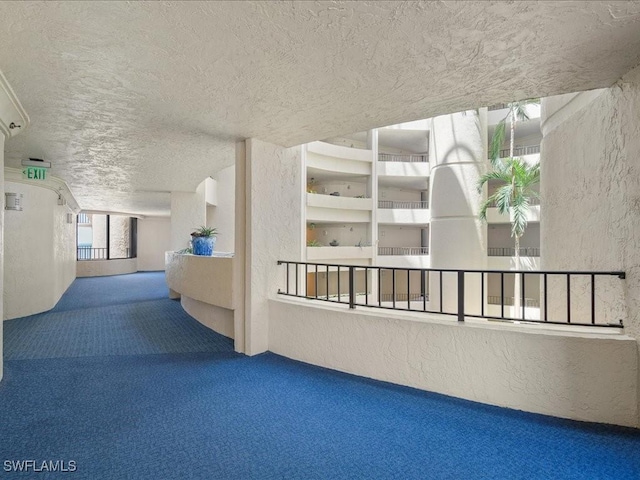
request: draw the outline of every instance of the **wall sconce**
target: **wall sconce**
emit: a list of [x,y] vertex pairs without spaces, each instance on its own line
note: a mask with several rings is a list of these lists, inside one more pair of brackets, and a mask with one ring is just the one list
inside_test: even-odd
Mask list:
[[5,210],[23,211],[22,203],[23,194],[13,193],[5,193]]
[[73,224],[73,214],[71,213],[67,213],[66,216],[66,223],[69,224]]

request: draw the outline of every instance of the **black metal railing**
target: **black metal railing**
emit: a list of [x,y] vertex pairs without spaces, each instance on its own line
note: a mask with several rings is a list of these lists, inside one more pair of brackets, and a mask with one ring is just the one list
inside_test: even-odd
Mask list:
[[77,260],[106,260],[107,256],[108,248],[78,247],[77,250]]
[[[515,256],[515,247],[488,247],[488,256],[495,257],[510,257]],[[519,256],[540,257],[540,247],[520,247],[519,250]]]
[[491,111],[509,108],[509,104],[507,103],[502,103],[498,104],[492,105],[488,107],[488,110]]
[[385,209],[426,209],[430,206],[428,201],[402,201],[382,200],[378,200],[378,208]]
[[416,162],[420,163],[424,163],[428,162],[428,154],[389,154],[381,153],[377,156],[379,161],[388,162],[410,162],[412,163]]
[[[512,297],[506,297],[502,298],[499,296],[487,296],[487,303],[490,305],[497,305],[514,306],[516,298]],[[524,297],[524,307],[540,308],[540,301],[537,299]]]
[[[540,153],[540,145],[519,146],[514,147],[513,156],[520,156]],[[500,158],[508,158],[510,155],[510,148],[505,149],[501,149],[499,154]]]
[[[396,293],[394,298],[394,295],[390,293],[380,293],[380,295],[382,302],[393,302],[395,297],[395,301],[400,302],[407,302],[405,301],[415,302],[422,301],[425,296],[420,293]],[[428,295],[426,299],[428,302]]]
[[429,255],[429,247],[387,247],[380,246],[378,249],[378,255],[405,255],[412,256]]
[[132,253],[130,248],[125,248],[125,256],[120,256],[116,257],[108,255],[108,248],[79,247],[77,249],[77,260],[105,260],[126,259],[133,258]]
[[[455,316],[460,323],[467,317],[533,323],[623,328],[622,320],[608,322],[596,316],[596,278],[613,277],[625,280],[625,271],[551,271],[426,269],[332,264],[289,261],[277,261],[285,267],[285,288],[278,288],[278,294],[344,304],[352,309],[358,306],[442,314]],[[580,285],[582,304],[589,297],[588,321],[576,321],[572,316],[572,284],[578,277],[588,284]],[[525,297],[527,278],[530,282],[535,276],[540,284],[540,319],[526,318],[525,307],[532,306],[531,299]],[[520,292],[514,316],[505,316],[505,307],[511,302],[516,303],[512,296],[505,295],[505,279],[518,276]],[[564,304],[565,318],[550,318],[548,310],[550,300]],[[498,276],[500,288],[500,296],[488,296],[489,275]],[[489,298],[501,306],[499,315],[490,315],[486,308]],[[559,288],[548,289],[550,280],[566,285],[563,299]],[[419,288],[422,293],[418,302],[411,294]],[[431,299],[432,285],[437,290]],[[466,284],[474,284],[468,292]],[[468,305],[475,298],[476,305]],[[443,305],[446,294],[447,308]],[[374,289],[374,284],[381,288]]]

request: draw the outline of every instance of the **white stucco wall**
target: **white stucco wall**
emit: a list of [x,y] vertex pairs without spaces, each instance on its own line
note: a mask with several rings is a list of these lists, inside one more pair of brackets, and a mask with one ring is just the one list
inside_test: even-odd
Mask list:
[[159,271],[165,269],[165,252],[171,249],[171,219],[168,217],[147,217],[138,221],[137,231],[138,243],[137,249],[138,265],[138,270],[143,271]]
[[52,308],[76,277],[76,245],[75,214],[73,223],[67,223],[68,206],[57,205],[58,196],[54,191],[32,184],[5,182],[5,191],[23,193],[23,211],[5,211],[4,240],[5,263],[4,268],[4,319],[10,319],[42,312]]
[[270,351],[298,360],[358,375],[500,406],[572,419],[632,426],[637,426],[637,396],[636,383],[638,355],[635,340],[620,334],[583,333],[555,331],[538,326],[512,325],[493,326],[483,321],[470,321],[460,324],[450,317],[418,314],[411,315],[360,309],[349,311],[345,308],[323,304],[308,305],[299,301],[278,299],[269,302]]
[[197,188],[196,192],[181,192],[177,191],[171,192],[171,246],[170,250],[177,251],[188,247],[191,238],[190,233],[206,223],[205,180]]
[[[552,108],[543,108],[543,112],[552,112],[542,118],[544,162],[541,171],[541,189],[543,222],[541,226],[541,244],[545,254],[542,260],[542,269],[622,270],[626,271],[626,279],[600,289],[598,294],[599,306],[604,306],[612,321],[622,317],[625,323],[625,332],[640,340],[640,214],[638,208],[640,194],[640,68],[635,68],[612,87],[600,92],[586,92],[574,97],[563,108],[557,98],[553,100]],[[585,315],[584,309],[590,306],[589,300],[576,301],[576,315]]]
[[217,185],[217,206],[207,207],[207,224],[218,229],[217,240],[215,250],[223,252],[233,252],[235,248],[235,164],[222,170],[216,175]]
[[277,264],[277,260],[300,260],[302,255],[302,193],[304,189],[300,147],[284,148],[255,139],[248,139],[246,143],[246,202],[245,279],[245,329],[245,353],[252,355],[266,351],[269,347],[268,331],[269,312],[268,299],[277,295],[274,280],[282,274],[282,269]]

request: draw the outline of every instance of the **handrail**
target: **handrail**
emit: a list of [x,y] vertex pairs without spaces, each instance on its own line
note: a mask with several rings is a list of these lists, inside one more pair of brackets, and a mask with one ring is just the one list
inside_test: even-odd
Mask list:
[[[519,146],[515,147],[513,153],[514,156],[520,156],[533,154],[540,153],[540,145]],[[510,155],[510,149],[501,149],[499,155],[500,158],[508,158]]]
[[[506,306],[511,306],[515,305],[515,297],[505,297],[501,300],[501,296],[487,296],[487,304],[492,305],[500,305],[504,304]],[[525,307],[529,307],[538,308],[540,307],[540,303],[538,299],[529,298],[525,298],[524,303]]]
[[[515,256],[515,247],[490,247],[487,249],[489,257],[510,257]],[[519,247],[519,255],[522,256],[536,257],[540,257],[540,247]]]
[[[277,264],[286,266],[286,288],[278,288],[278,294],[344,304],[353,309],[359,306],[450,315],[455,316],[460,323],[467,317],[532,323],[623,328],[622,319],[617,323],[605,323],[596,317],[596,278],[611,276],[624,280],[627,275],[622,271],[554,271],[508,270],[475,270],[391,267],[318,263],[280,260]],[[577,277],[587,277],[590,281],[590,323],[572,321],[571,282]],[[558,288],[548,289],[549,277],[562,279],[566,286],[565,310],[567,319],[549,318],[548,306],[550,296],[555,301],[561,293]],[[539,319],[527,319],[524,308],[533,306],[535,299],[525,297],[526,279],[537,276],[540,283],[541,297],[538,303],[542,305]],[[520,278],[519,309],[511,316],[505,316],[505,308],[513,298],[505,296],[505,279],[506,275]],[[500,316],[490,315],[486,312],[485,305],[496,301],[496,295],[488,295],[488,275],[500,275]],[[471,312],[466,304],[474,295],[466,295],[466,284],[469,280],[479,285],[480,314]],[[443,307],[444,292],[443,288],[445,275],[447,279],[447,299],[456,298],[457,308],[453,311],[445,311]],[[438,285],[437,294],[431,302],[428,287],[433,284]],[[374,285],[382,286],[384,281],[391,286],[391,292],[375,290]],[[455,280],[455,289],[450,284],[450,280]],[[416,291],[419,287],[420,291],[419,298]],[[387,298],[392,298],[389,306]]]
[[429,209],[429,201],[404,201],[382,200],[378,200],[378,208],[385,209]]
[[507,103],[500,103],[498,104],[492,105],[488,107],[488,111],[492,111],[497,110],[509,108],[509,104]]
[[428,155],[424,154],[417,155],[415,154],[394,154],[378,153],[378,161],[389,162],[399,162],[422,163],[428,163]]
[[378,246],[378,255],[405,255],[410,256],[429,255],[429,247],[392,247]]
[[126,259],[133,258],[131,255],[131,248],[125,248],[126,253],[125,257],[110,257],[108,254],[108,249],[105,247],[99,248],[87,247],[77,247],[77,261],[104,260],[109,260]]

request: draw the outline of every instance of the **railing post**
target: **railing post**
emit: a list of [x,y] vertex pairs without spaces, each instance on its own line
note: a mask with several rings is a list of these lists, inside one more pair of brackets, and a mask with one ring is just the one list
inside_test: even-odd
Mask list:
[[464,312],[465,296],[464,271],[457,271],[458,279],[458,322],[464,322]]
[[349,268],[349,308],[351,309],[355,309],[355,267],[351,266]]

